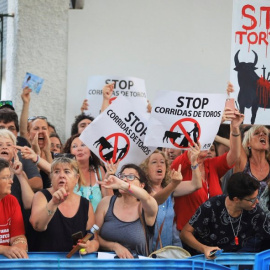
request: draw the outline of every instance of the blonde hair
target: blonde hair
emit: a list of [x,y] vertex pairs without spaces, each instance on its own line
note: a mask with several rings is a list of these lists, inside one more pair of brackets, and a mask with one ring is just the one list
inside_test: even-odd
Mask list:
[[78,164],[78,162],[74,159],[69,158],[62,156],[64,157],[59,157],[54,159],[51,165],[51,173],[52,175],[53,171],[57,165],[62,164],[68,164],[74,172],[75,174],[79,175],[78,184],[78,190],[79,190],[82,184],[82,179]]
[[[250,144],[251,138],[257,130],[262,129],[264,130],[267,136],[268,141],[269,139],[269,131],[265,126],[261,125],[253,125],[245,134],[243,140],[242,145],[248,157],[250,157],[252,153],[250,149],[248,147],[249,142]],[[268,156],[269,152],[269,150],[266,150],[266,156]]]
[[170,178],[170,169],[168,160],[164,152],[159,150],[155,150],[148,158],[144,160],[144,161],[140,166],[141,168],[145,173],[147,177],[149,185],[151,186],[151,182],[149,176],[148,170],[148,166],[150,158],[152,155],[157,153],[162,155],[163,156],[165,160],[166,170],[164,179],[162,181],[161,185],[163,188],[167,186],[169,183],[171,179]]
[[6,138],[11,140],[15,146],[16,144],[16,138],[14,134],[10,131],[7,129],[0,129],[0,138],[3,137],[1,138]]

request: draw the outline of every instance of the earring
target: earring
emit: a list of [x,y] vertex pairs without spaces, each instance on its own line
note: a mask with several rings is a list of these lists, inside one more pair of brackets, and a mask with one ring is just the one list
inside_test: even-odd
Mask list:
[[251,147],[249,146],[248,145],[248,150],[251,151]]

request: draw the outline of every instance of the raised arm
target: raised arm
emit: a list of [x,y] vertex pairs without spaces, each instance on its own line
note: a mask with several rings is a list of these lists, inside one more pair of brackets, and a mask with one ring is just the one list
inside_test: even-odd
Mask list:
[[176,172],[173,168],[170,174],[171,182],[165,187],[160,191],[153,195],[153,196],[156,200],[159,206],[165,202],[172,192],[176,191],[175,190],[179,185],[182,181],[183,178],[181,172],[181,164],[180,164],[177,171]]
[[31,215],[30,218],[30,222],[35,230],[38,231],[44,231],[46,230],[48,225],[55,213],[59,205],[67,198],[68,194],[68,189],[67,184],[65,188],[63,187],[59,189],[52,194],[52,199],[48,202],[43,193],[39,192],[37,192],[34,196],[32,207]]
[[87,111],[89,106],[88,101],[88,99],[84,99],[84,100],[80,109],[82,114],[83,113],[85,112],[83,111]]
[[39,155],[35,153],[33,149],[26,146],[20,147],[22,146],[16,146],[17,149],[21,151],[21,154],[24,159],[28,159],[30,160],[38,166],[38,168],[39,168],[44,171],[48,174],[51,172],[51,163],[50,163],[46,160],[40,157]]
[[112,175],[109,178],[99,183],[106,188],[116,189],[120,189],[127,192],[136,198],[140,201],[144,210],[145,217],[146,223],[148,226],[152,226],[155,222],[156,217],[158,209],[158,206],[156,201],[147,191],[140,187],[135,185],[130,185],[130,183],[121,180],[117,177]]
[[199,168],[197,159],[200,152],[201,145],[198,143],[197,145],[194,141],[193,144],[193,148],[190,144],[190,147],[188,151],[188,157],[190,161],[191,165],[192,173],[192,177],[191,181],[182,181],[180,185],[178,185],[173,194],[174,197],[177,197],[186,195],[191,193],[201,188],[202,186],[201,174]]
[[104,86],[102,91],[103,93],[103,100],[101,108],[101,112],[103,112],[110,104],[109,102],[111,97],[112,97],[113,92],[114,88],[114,84],[116,83],[112,82],[114,83],[107,84]]
[[30,88],[26,87],[25,87],[21,96],[23,102],[22,113],[21,111],[20,122],[20,135],[29,141],[28,130],[27,131],[29,113],[30,99],[30,94],[32,91]]
[[234,113],[234,117],[232,117],[231,122],[230,129],[231,127],[230,138],[230,149],[227,155],[226,160],[227,158],[227,163],[230,167],[236,164],[240,159],[242,146],[241,142],[241,138],[240,125],[243,121],[244,119],[244,115],[242,114],[237,110]]

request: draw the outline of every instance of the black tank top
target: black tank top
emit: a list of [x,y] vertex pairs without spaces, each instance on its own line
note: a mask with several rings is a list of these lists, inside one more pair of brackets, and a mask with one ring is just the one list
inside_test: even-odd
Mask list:
[[[73,243],[71,235],[79,231],[82,231],[84,237],[86,233],[86,228],[88,219],[89,201],[81,196],[78,212],[71,218],[68,218],[63,216],[59,209],[58,209],[49,223],[46,231],[37,233],[36,250],[37,251],[65,252],[72,250]],[[44,194],[48,202],[51,200],[52,196],[49,191],[44,189],[40,191]]]

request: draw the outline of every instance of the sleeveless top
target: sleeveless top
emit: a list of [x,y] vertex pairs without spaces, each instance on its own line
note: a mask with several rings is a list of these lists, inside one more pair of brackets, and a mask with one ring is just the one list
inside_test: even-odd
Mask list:
[[[82,231],[83,237],[86,233],[86,228],[88,219],[89,201],[82,197],[81,197],[78,211],[74,216],[70,218],[63,216],[59,209],[57,209],[53,217],[49,223],[47,227],[46,231],[41,232],[37,232],[37,236],[36,251],[41,251],[64,252],[68,252],[72,249],[73,245],[73,241],[71,235],[77,232]],[[48,202],[52,199],[51,193],[47,190],[44,189],[40,191],[45,195]]]
[[[137,220],[130,222],[125,222],[120,220],[114,215],[113,210],[115,201],[118,197],[114,195],[111,198],[108,210],[104,218],[104,222],[100,230],[99,234],[104,240],[112,242],[116,242],[127,248],[132,254],[136,254],[140,255],[147,256],[146,247],[146,240],[143,227],[139,217]],[[155,225],[151,226],[146,226],[146,229],[149,240],[148,241],[150,251],[152,248],[152,241]],[[144,215],[142,212],[142,216],[144,220]]]
[[[94,186],[81,186],[79,190],[78,188],[78,184],[76,185],[73,192],[85,198],[90,201],[93,207],[94,212],[95,212],[98,204],[101,200],[102,199],[102,195],[100,187],[98,183],[96,182]],[[99,177],[98,176],[96,171],[93,167],[94,170],[96,181],[99,179],[102,180],[102,176],[101,173],[100,168],[98,169]]]
[[270,178],[270,170],[267,176],[262,180],[261,181],[256,178],[252,173],[251,171],[250,164],[249,160],[248,160],[244,169],[243,172],[248,174],[252,177],[258,181],[259,181],[260,185],[258,196],[260,197],[267,186],[268,182]]

